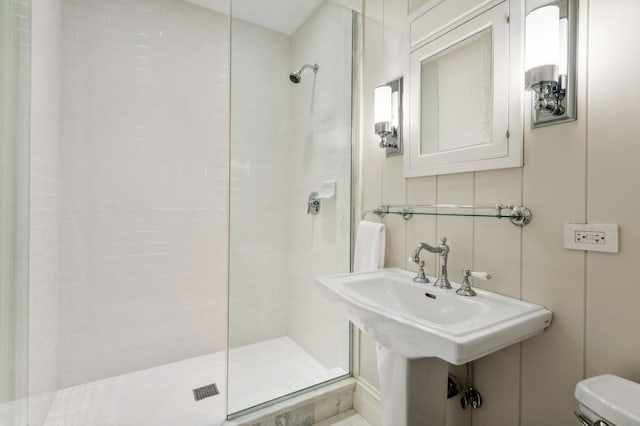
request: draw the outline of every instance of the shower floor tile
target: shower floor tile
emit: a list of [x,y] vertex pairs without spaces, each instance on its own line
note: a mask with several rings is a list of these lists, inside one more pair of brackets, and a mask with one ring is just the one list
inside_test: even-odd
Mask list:
[[275,339],[233,349],[229,353],[229,411],[232,413],[249,408],[258,404],[346,374],[348,373],[340,368],[327,369],[287,336]]
[[[226,353],[223,351],[60,390],[56,395],[45,426],[214,426],[221,425],[225,420],[226,376]],[[325,380],[347,374],[341,369],[327,370],[290,338],[284,337],[233,349],[229,353],[230,364],[229,373],[231,378],[230,407],[232,412],[299,390]],[[192,389],[213,383],[217,384],[221,394],[195,402]]]
[[193,396],[192,389],[215,381],[222,392],[225,388],[225,368],[226,356],[223,351],[212,354],[143,370],[60,390],[56,395],[45,426],[137,426],[141,425],[158,426],[209,426],[220,425],[225,417],[225,397],[221,394],[196,402]]

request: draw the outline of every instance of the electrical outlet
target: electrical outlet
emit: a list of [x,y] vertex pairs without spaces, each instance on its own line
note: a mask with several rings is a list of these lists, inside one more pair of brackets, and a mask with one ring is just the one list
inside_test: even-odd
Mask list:
[[564,227],[564,247],[570,249],[618,253],[618,225],[614,224],[582,224],[566,223]]
[[576,243],[595,244],[599,244],[603,245],[606,244],[606,232],[588,231],[575,231],[574,236],[575,236],[574,241]]

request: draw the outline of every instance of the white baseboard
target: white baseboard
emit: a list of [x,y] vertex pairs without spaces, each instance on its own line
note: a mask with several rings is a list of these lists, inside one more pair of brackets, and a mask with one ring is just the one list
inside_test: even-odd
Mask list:
[[364,380],[358,378],[356,382],[354,397],[354,409],[373,426],[382,426],[382,411],[381,400],[379,390]]

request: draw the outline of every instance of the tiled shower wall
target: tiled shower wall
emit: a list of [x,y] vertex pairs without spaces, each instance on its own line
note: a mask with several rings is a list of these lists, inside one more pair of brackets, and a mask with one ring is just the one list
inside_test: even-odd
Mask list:
[[51,0],[44,2],[32,1],[31,145],[31,179],[30,186],[31,196],[30,215],[29,340],[29,424],[35,426],[43,424],[58,387],[59,259],[60,192],[61,188],[60,167],[60,120],[61,0]]
[[226,309],[226,231],[228,132],[228,18],[179,0],[62,0],[62,118],[61,143],[62,195],[60,250],[59,353],[59,386],[65,387],[220,350],[225,347]]
[[[543,305],[554,312],[553,324],[545,333],[476,361],[474,386],[483,394],[483,408],[463,411],[456,400],[449,401],[448,426],[534,426],[542,424],[565,425],[575,424],[574,384],[586,377],[610,372],[640,382],[640,341],[636,337],[640,313],[637,307],[640,289],[634,278],[640,244],[640,228],[636,215],[640,202],[632,183],[639,180],[637,136],[640,132],[635,105],[640,93],[635,73],[640,65],[634,42],[640,35],[636,20],[640,10],[640,4],[632,0],[579,0],[578,121],[537,129],[529,129],[529,106],[525,110],[524,168],[407,179],[403,178],[401,157],[385,159],[373,133],[373,87],[405,73],[408,57],[407,14],[426,1],[386,0],[367,0],[365,4],[364,43],[364,165],[362,207],[367,210],[380,204],[469,203],[521,202],[533,211],[533,222],[520,230],[508,222],[492,219],[414,217],[409,223],[397,216],[387,217],[387,266],[414,268],[405,259],[418,242],[436,243],[438,236],[447,235],[451,248],[449,270],[456,281],[463,266],[490,272],[494,278],[477,286]],[[573,251],[562,248],[564,222],[615,223],[620,224],[620,254]],[[360,335],[360,378],[377,386],[374,345],[368,337]],[[433,275],[435,256],[426,260]],[[458,376],[464,377],[464,368],[451,368]],[[612,73],[617,81],[629,84],[611,84]]]

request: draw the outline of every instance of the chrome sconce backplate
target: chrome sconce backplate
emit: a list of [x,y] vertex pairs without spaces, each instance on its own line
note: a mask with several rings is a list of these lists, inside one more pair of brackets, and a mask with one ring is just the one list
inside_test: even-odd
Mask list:
[[[558,64],[546,64],[527,69],[525,73],[525,89],[531,91],[531,127],[536,128],[576,120],[577,116],[576,78],[577,27],[577,14],[578,0],[529,0],[526,15],[540,8],[548,6],[555,6],[559,8],[560,32],[560,51],[562,56],[561,61],[565,61],[566,69],[559,69]],[[532,29],[525,26],[525,31],[532,31]]]

